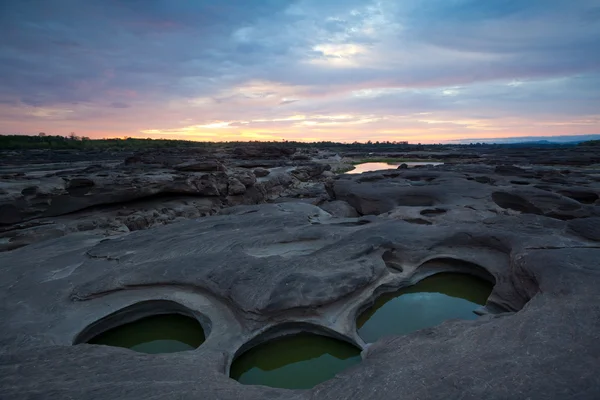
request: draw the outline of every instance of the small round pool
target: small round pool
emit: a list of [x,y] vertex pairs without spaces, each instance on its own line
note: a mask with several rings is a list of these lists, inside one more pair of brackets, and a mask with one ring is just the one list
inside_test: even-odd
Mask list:
[[271,340],[250,349],[234,360],[231,367],[230,376],[241,383],[251,385],[263,385],[272,387],[292,389],[307,389],[334,377],[337,373],[361,361],[360,349],[347,342],[316,334],[302,333]]
[[150,354],[169,353],[192,350],[200,346],[205,341],[205,334],[200,324],[196,319],[178,314],[163,314],[144,318],[116,327],[94,337],[87,343],[127,348],[136,351]]
[[427,278],[410,287],[394,292],[384,294],[377,298],[374,305],[359,316],[357,323],[358,333],[365,342],[374,342],[384,336],[391,335],[402,335],[421,329],[437,325],[448,319],[474,319],[478,317],[473,311],[485,304],[492,290],[493,286],[486,281],[467,274],[441,273]]

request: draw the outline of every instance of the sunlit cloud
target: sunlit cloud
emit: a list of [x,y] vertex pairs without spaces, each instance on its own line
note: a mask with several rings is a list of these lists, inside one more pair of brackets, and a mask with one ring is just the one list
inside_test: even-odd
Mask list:
[[211,123],[203,125],[199,125],[198,128],[208,128],[206,129],[215,128],[219,129],[226,128],[231,128],[231,127],[228,122],[213,122],[215,123]]
[[524,84],[524,82],[518,80],[514,80],[509,83],[506,85],[513,87],[518,87]]
[[29,109],[28,114],[33,117],[54,119],[55,118],[62,118],[66,117],[74,112],[74,111],[70,109],[66,109],[45,107],[33,107]]
[[363,56],[361,60],[365,60],[367,53],[366,47],[358,44],[346,43],[341,44],[321,44],[313,47],[314,52],[321,55],[309,59],[309,63],[317,65],[322,65],[336,67],[356,67],[360,65],[361,58],[358,56]]
[[459,94],[460,92],[460,88],[449,88],[451,89],[446,89],[442,90],[442,94],[445,96],[455,96]]

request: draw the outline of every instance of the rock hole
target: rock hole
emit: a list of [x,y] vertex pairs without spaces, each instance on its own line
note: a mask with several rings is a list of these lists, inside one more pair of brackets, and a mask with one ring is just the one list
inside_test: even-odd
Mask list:
[[372,222],[374,222],[370,220],[365,218],[360,218],[362,219],[356,219],[355,221],[335,222],[334,224],[337,226],[359,226],[368,224]]
[[82,331],[75,340],[74,344],[86,343],[126,348],[139,352],[151,354],[170,353],[192,350],[199,347],[205,340],[205,332],[201,324],[191,311],[179,304],[168,301],[148,301],[135,304],[118,311],[92,324]]
[[583,204],[594,204],[600,197],[595,192],[591,192],[582,190],[561,190],[557,192],[557,193],[575,200]]
[[70,196],[81,197],[86,195],[95,184],[91,179],[85,178],[74,178],[68,181],[66,189]]
[[487,176],[476,176],[474,180],[479,183],[484,184],[494,184],[495,182],[495,180]]
[[417,192],[412,193],[406,192],[394,199],[398,206],[417,207],[430,207],[435,205],[436,199],[429,195],[425,194],[421,194]]
[[447,212],[446,210],[438,208],[434,208],[436,209],[429,209],[423,210],[419,213],[423,216],[434,216],[444,214]]
[[407,176],[404,178],[410,181],[416,182],[418,181],[431,182],[436,179],[436,177],[428,176],[421,176],[414,175],[410,176]]
[[382,258],[384,262],[388,268],[394,270],[393,272],[403,272],[403,268],[401,264],[400,258],[397,253],[396,250],[387,250],[382,256]]
[[527,200],[520,196],[504,192],[493,192],[492,195],[492,200],[500,207],[504,209],[510,209],[518,211],[525,213],[541,215],[542,211]]
[[234,360],[230,370],[230,376],[241,383],[249,385],[261,385],[280,388],[293,389],[309,389],[320,383],[330,379],[343,370],[361,362],[360,349],[345,341],[322,335],[304,332],[300,332],[276,338],[260,344],[244,352]]
[[484,305],[493,288],[492,284],[482,279],[467,274],[447,273],[440,273],[424,279],[412,286],[393,292],[383,294],[376,299],[374,305],[361,314],[357,320],[358,335],[366,342],[374,342],[384,336],[391,335],[404,335],[425,328],[435,326],[449,319],[463,319],[470,320],[478,318],[474,311]]
[[421,225],[432,225],[432,222],[426,220],[421,218],[407,218],[409,219],[404,219],[404,221],[409,223]]
[[87,343],[127,348],[139,352],[151,354],[170,353],[192,350],[199,347],[205,340],[204,332],[196,319],[177,314],[168,314],[148,317],[114,328],[93,338]]
[[29,186],[31,187],[24,188],[21,192],[22,195],[25,196],[32,196],[36,194],[39,188],[37,187],[39,186]]

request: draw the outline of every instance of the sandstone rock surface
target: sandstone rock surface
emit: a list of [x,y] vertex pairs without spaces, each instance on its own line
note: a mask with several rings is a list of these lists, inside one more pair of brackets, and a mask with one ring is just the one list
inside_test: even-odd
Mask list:
[[328,212],[332,215],[336,217],[347,218],[352,218],[359,217],[358,212],[351,205],[344,201],[338,200],[322,204],[320,207],[324,210]]
[[[493,153],[498,166],[466,164],[332,176],[325,165],[289,160],[293,152],[259,147],[232,151],[244,160],[224,164],[225,170],[183,172],[174,167],[195,159],[181,159],[181,153],[146,153],[119,165],[94,166],[51,172],[6,173],[0,181],[0,284],[0,399],[279,399],[286,400],[485,399],[600,399],[600,296],[600,179],[595,169],[578,168],[579,157],[567,168],[513,166],[507,159],[528,158],[526,152]],[[438,272],[469,273],[489,281],[495,287],[475,321],[453,320],[403,336],[391,336],[366,344],[356,331],[356,317],[382,293],[409,286]],[[232,362],[241,349],[300,329],[344,339],[362,349],[362,362],[310,390],[289,390],[243,385],[227,376]],[[163,312],[175,306],[199,319],[208,339],[197,350],[155,356],[86,342],[94,335],[132,318]],[[252,172],[256,165],[268,165],[270,174]],[[595,156],[582,151],[581,160]]]
[[[600,185],[587,174],[583,173],[570,174],[562,184],[546,184],[549,175],[557,176],[558,172],[512,167],[492,168],[484,166],[443,166],[405,170],[391,170],[371,172],[357,175],[346,174],[328,182],[327,190],[331,198],[347,202],[362,215],[377,215],[392,212],[397,212],[402,209],[414,211],[421,207],[421,209],[440,207],[452,210],[442,218],[450,218],[460,213],[470,212],[534,214],[565,220],[600,216],[600,209],[592,203],[600,193]],[[515,183],[515,173],[528,178]]]
[[175,165],[173,169],[180,171],[192,171],[196,172],[201,171],[225,171],[225,166],[219,162],[215,160],[208,160],[206,161],[192,161],[179,164]]
[[264,177],[268,175],[269,175],[270,171],[266,169],[262,168],[258,168],[254,170],[254,174],[257,178]]
[[[366,218],[334,218],[317,207],[300,203],[227,207],[218,215],[135,232],[106,240],[80,233],[46,241],[0,254],[3,278],[0,284],[0,398],[9,399],[44,397],[93,399],[110,398],[130,399],[174,397],[185,399],[378,399],[519,398],[544,399],[597,398],[600,394],[600,378],[595,374],[600,358],[598,288],[600,281],[600,247],[567,231],[567,222],[538,214],[480,216],[479,222],[442,220],[433,225],[417,225],[386,215]],[[495,285],[485,308],[488,314],[475,321],[452,321],[407,335],[385,338],[369,346],[355,333],[356,314],[373,300],[382,287],[390,290],[411,284],[431,274],[445,271],[467,272],[490,279]],[[277,335],[298,327],[336,334],[364,349],[362,363],[309,390],[297,391],[242,385],[226,375],[237,349],[267,330]],[[147,301],[174,302],[201,316],[207,334],[207,341],[195,351],[164,355],[146,355],[123,349],[76,343],[87,327],[106,316],[133,305]],[[432,208],[426,215],[442,218],[447,214]]]
[[[197,159],[199,153],[195,148],[187,151],[144,152],[127,158],[123,163],[96,164],[66,169],[52,165],[24,168],[24,173],[13,173],[0,178],[0,251],[6,251],[40,241],[79,231],[94,231],[100,235],[109,235],[143,229],[172,222],[176,220],[210,215],[224,207],[243,204],[257,204],[273,200],[283,195],[295,197],[318,196],[324,193],[322,184],[314,185],[321,178],[319,174],[330,167],[325,163],[317,164],[310,162],[299,165],[288,157],[294,151],[267,146],[264,155],[275,162],[291,165],[267,170],[257,169],[259,177],[251,170],[239,166],[225,154],[223,159]],[[260,154],[263,148],[259,146],[248,149],[252,159]]]

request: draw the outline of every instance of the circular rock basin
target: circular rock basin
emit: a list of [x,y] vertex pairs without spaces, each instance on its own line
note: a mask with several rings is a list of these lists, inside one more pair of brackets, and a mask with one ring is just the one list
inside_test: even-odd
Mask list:
[[192,350],[200,346],[205,340],[204,331],[196,319],[178,314],[167,314],[147,317],[109,330],[91,339],[88,343],[128,348],[135,351],[152,354],[169,353]]
[[374,342],[384,336],[406,334],[420,329],[437,325],[448,319],[474,319],[478,317],[473,311],[485,303],[493,288],[491,284],[481,279],[466,274],[440,273],[427,278],[410,287],[394,292],[384,294],[377,298],[374,305],[360,316],[357,321],[358,333],[365,342]]
[[334,377],[337,373],[361,361],[360,350],[347,342],[316,334],[301,333],[296,335],[286,336],[269,341],[252,348],[235,359],[231,367],[230,376],[243,384],[258,385],[291,389],[307,389]]

